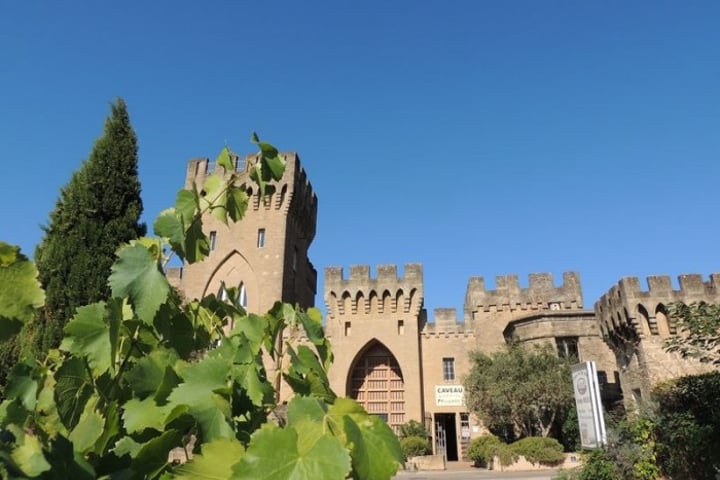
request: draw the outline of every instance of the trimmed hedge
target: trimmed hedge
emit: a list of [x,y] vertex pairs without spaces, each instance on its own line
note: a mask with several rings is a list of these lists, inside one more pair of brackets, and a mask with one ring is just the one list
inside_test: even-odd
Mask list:
[[564,448],[556,439],[547,437],[527,437],[517,441],[510,445],[513,452],[524,457],[533,464],[538,463],[548,465],[556,465],[564,461]]
[[512,450],[510,445],[506,444],[496,436],[492,435],[485,435],[472,440],[468,449],[468,457],[474,462],[476,466],[482,467],[486,467],[492,464],[494,457],[498,457],[502,466],[509,466],[517,460],[517,456]]
[[431,446],[427,439],[417,436],[410,436],[400,439],[400,446],[406,459],[417,456],[426,455],[431,453]]

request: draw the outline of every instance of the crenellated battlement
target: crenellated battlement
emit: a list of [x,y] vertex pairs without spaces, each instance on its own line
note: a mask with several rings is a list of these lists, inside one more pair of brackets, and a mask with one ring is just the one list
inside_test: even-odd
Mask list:
[[612,340],[613,335],[622,334],[626,337],[630,334],[639,338],[650,337],[657,335],[664,337],[675,332],[671,319],[667,318],[667,304],[675,302],[691,303],[701,301],[712,303],[720,302],[720,274],[714,272],[706,282],[701,274],[686,274],[678,276],[679,290],[673,289],[671,277],[664,275],[647,276],[646,281],[647,289],[643,288],[638,277],[624,277],[595,303],[595,310],[604,338]]
[[525,310],[566,309],[578,310],[583,308],[582,294],[579,276],[576,272],[564,272],[563,277],[563,283],[559,286],[555,286],[552,273],[533,273],[528,276],[529,284],[527,288],[520,288],[518,276],[514,275],[497,276],[495,283],[497,287],[493,290],[486,289],[484,277],[471,277],[466,290],[465,305],[466,314],[473,311],[484,312]]
[[422,264],[411,263],[404,266],[404,274],[399,277],[396,265],[378,265],[376,278],[370,275],[370,267],[366,265],[355,265],[350,267],[349,277],[345,278],[343,267],[327,267],[324,274],[325,298],[329,316],[352,315],[372,315],[408,313],[414,316],[418,315],[423,305],[423,281]]
[[437,335],[460,334],[474,334],[471,328],[466,328],[466,324],[458,319],[456,308],[436,308],[433,310],[434,316],[434,321],[431,323],[425,323],[422,329],[421,333],[428,336]]
[[[253,210],[276,210],[281,211],[292,218],[306,237],[311,239],[315,237],[318,202],[311,184],[296,152],[285,152],[281,153],[286,162],[285,173],[280,181],[269,183],[275,187],[274,192],[268,194],[261,201],[259,189],[250,178],[250,170],[260,159],[260,153],[249,154],[243,157],[231,152],[231,156],[236,171],[240,176],[240,183],[245,183],[248,187],[247,192],[250,198],[248,207]],[[193,183],[201,188],[206,178],[216,170],[216,164],[207,158],[195,158],[188,161],[185,184],[186,189],[192,188]]]

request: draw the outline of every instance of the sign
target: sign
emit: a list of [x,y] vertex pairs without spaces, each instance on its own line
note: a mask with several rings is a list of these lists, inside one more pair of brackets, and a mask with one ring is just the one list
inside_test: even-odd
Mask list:
[[464,406],[464,387],[461,385],[439,385],[435,387],[436,406]]
[[572,376],[581,441],[581,447],[586,448],[598,448],[606,444],[606,434],[599,387],[595,362],[583,362],[572,367]]

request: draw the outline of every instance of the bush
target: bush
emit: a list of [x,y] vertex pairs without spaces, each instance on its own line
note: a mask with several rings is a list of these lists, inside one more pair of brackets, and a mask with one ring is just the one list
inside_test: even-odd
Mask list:
[[517,460],[517,456],[509,446],[503,442],[497,437],[493,435],[485,435],[472,440],[468,449],[468,457],[474,462],[476,466],[484,467],[491,466],[493,461],[494,457],[498,456],[501,466],[509,466]]
[[720,404],[717,400],[720,396],[720,371],[707,374],[683,377],[657,386],[653,391],[653,397],[658,406],[655,429],[658,463],[665,474],[679,480],[694,480],[715,479],[716,468],[720,467]]
[[560,441],[563,445],[565,452],[576,452],[580,450],[581,446],[578,420],[576,407],[572,406],[565,414],[560,427]]
[[605,450],[599,449],[589,452],[585,459],[585,463],[581,471],[577,477],[578,480],[627,480],[620,476],[618,469],[610,455]]
[[427,439],[430,435],[425,426],[420,422],[414,420],[410,420],[410,421],[404,424],[399,427],[399,438],[414,437],[418,437]]
[[526,437],[511,444],[510,447],[515,454],[524,456],[530,462],[534,464],[539,463],[549,465],[556,465],[560,463],[564,460],[563,447],[557,440],[547,437]]
[[430,444],[427,439],[419,436],[408,436],[400,439],[400,446],[406,460],[412,457],[430,454],[432,450]]

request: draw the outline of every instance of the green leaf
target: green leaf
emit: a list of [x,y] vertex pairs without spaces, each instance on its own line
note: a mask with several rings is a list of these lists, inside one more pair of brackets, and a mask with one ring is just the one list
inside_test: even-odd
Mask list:
[[155,234],[161,237],[166,238],[177,255],[183,260],[185,256],[185,228],[182,221],[178,216],[177,211],[172,207],[161,212],[157,217],[153,226]]
[[92,383],[89,377],[84,363],[81,359],[73,357],[65,361],[55,374],[56,385],[54,393],[55,401],[60,418],[65,427],[69,430],[73,429],[77,423],[83,411],[85,406],[93,391]]
[[309,308],[307,312],[298,314],[305,331],[308,338],[315,346],[317,350],[324,368],[327,370],[333,362],[333,356],[329,340],[325,337],[322,322],[322,316],[319,310],[315,308]]
[[281,179],[284,173],[285,167],[285,160],[279,155],[275,149],[275,155],[271,156],[263,156],[263,160],[267,166],[270,172],[270,176],[273,180],[277,181]]
[[30,477],[36,477],[46,471],[50,470],[51,467],[43,455],[42,447],[38,438],[34,435],[25,433],[22,429],[15,425],[9,425],[7,428],[15,437],[17,447],[12,450],[11,457],[21,471],[26,475]]
[[228,182],[218,174],[214,174],[206,178],[203,188],[200,200],[200,205],[203,210],[208,209],[213,217],[227,225],[227,212],[226,208],[227,200],[227,192]]
[[25,322],[29,321],[33,318],[35,310],[43,305],[45,296],[38,280],[38,272],[34,264],[21,254],[19,248],[8,244],[4,242],[0,242],[0,290],[0,342],[7,340],[17,333]]
[[189,263],[194,263],[202,260],[208,256],[209,252],[209,241],[202,229],[202,221],[199,219],[192,223],[185,233],[185,245],[184,243],[185,260]]
[[171,368],[179,358],[175,351],[163,348],[158,348],[138,360],[135,364],[128,372],[125,377],[131,388],[140,399],[143,399],[149,395],[155,394],[162,385],[166,375],[166,369]]
[[140,450],[142,446],[142,444],[136,441],[130,436],[125,436],[116,442],[115,447],[113,450],[116,456],[121,457],[128,454],[131,458],[135,458]]
[[93,405],[97,402],[88,401],[85,410],[81,416],[79,422],[69,435],[69,439],[73,444],[75,451],[82,452],[86,452],[95,445],[95,442],[99,439],[103,432],[104,423],[104,418],[94,410]]
[[113,401],[104,408],[105,420],[102,432],[96,443],[95,453],[98,455],[103,455],[108,445],[120,432],[119,408],[117,402]]
[[287,353],[290,359],[290,367],[284,377],[286,381],[293,389],[297,393],[304,395],[313,395],[332,403],[336,397],[330,386],[326,371],[319,362],[317,358],[310,348],[304,345],[300,345],[296,351],[290,346],[287,347]]
[[218,439],[211,442],[204,443],[202,446],[201,454],[195,455],[191,461],[180,466],[176,469],[174,478],[177,480],[193,480],[197,479],[218,480],[225,480],[231,478],[232,472],[232,466],[238,462],[244,453],[245,450],[241,443],[234,439]]
[[399,464],[403,461],[403,455],[395,435],[385,422],[376,416],[369,415],[361,406],[351,399],[339,398],[328,410],[328,425],[335,435],[343,442],[346,447],[351,449],[353,468],[357,478],[388,479],[395,475]]
[[112,267],[112,273],[109,279],[109,283],[114,297],[128,297],[131,305],[139,319],[148,324],[152,324],[153,319],[161,304],[167,300],[170,288],[166,278],[160,270],[157,262],[152,257],[148,249],[141,245],[136,244],[122,247],[118,252],[118,259]]
[[32,412],[37,402],[38,384],[36,380],[32,378],[33,368],[29,365],[22,363],[18,363],[12,369],[8,378],[8,382],[3,391],[3,396],[7,399],[17,399],[26,410]]
[[78,308],[74,317],[64,328],[65,336],[60,348],[77,356],[86,358],[94,375],[99,376],[111,368],[114,372],[115,355],[117,348],[118,331],[122,318],[122,302],[117,299],[111,301],[112,309],[102,301],[94,304]]
[[154,478],[167,465],[169,452],[174,448],[182,446],[182,435],[175,430],[171,430],[145,443],[137,452],[132,465],[133,470],[145,475],[145,478]]
[[229,149],[226,145],[221,151],[217,157],[215,161],[216,165],[224,168],[226,172],[230,172],[234,170],[234,166],[232,160]]
[[[233,468],[234,478],[252,478],[258,480],[323,479],[345,479],[350,471],[350,458],[346,449],[334,438],[327,435],[311,438],[305,438],[292,428],[283,429],[267,424],[252,435],[250,443],[244,456]],[[302,445],[302,451],[298,448]]]
[[206,357],[198,362],[186,365],[177,372],[184,381],[168,396],[168,406],[188,405],[191,416],[196,418],[200,426],[204,439],[208,441],[218,438],[229,438],[234,437],[234,432],[229,423],[230,411],[229,400],[215,391],[226,391],[230,385],[228,377],[231,365],[229,361],[221,358]]
[[227,193],[227,200],[226,207],[227,213],[233,222],[236,222],[243,218],[248,207],[249,199],[246,191],[242,188],[229,185]]
[[175,209],[176,213],[180,218],[184,227],[187,228],[199,213],[200,207],[199,198],[196,189],[189,190],[187,189],[181,189],[178,193],[176,198]]
[[162,432],[165,428],[165,419],[169,415],[173,408],[171,405],[158,406],[152,397],[148,397],[143,400],[133,398],[129,400],[124,404],[122,417],[124,427],[128,433],[141,433],[146,429],[153,429]]

